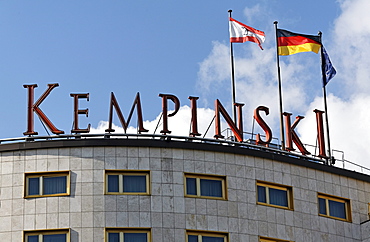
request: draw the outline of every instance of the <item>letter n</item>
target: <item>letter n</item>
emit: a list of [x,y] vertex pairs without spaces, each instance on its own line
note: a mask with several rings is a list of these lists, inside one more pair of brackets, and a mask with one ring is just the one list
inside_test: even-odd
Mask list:
[[238,123],[239,129],[236,125],[232,120],[221,103],[218,99],[216,99],[215,104],[215,133],[214,137],[217,138],[225,138],[223,137],[225,136],[221,135],[220,112],[224,118],[238,141],[241,142],[243,141],[243,134],[242,115],[242,106],[244,106],[244,104],[236,103],[233,105],[237,106],[238,114]]

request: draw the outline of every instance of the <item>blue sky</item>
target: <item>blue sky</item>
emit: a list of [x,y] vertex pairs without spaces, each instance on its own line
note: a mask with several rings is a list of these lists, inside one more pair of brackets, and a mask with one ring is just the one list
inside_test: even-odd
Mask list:
[[[72,128],[73,116],[73,101],[69,93],[90,93],[90,102],[80,100],[80,109],[89,108],[89,117],[80,116],[80,127],[85,128],[89,122],[97,130],[100,122],[108,120],[110,92],[114,92],[125,116],[129,113],[135,94],[140,91],[144,117],[149,122],[155,122],[161,111],[161,100],[158,93],[168,93],[176,95],[181,100],[181,106],[189,105],[188,96],[200,96],[198,106],[209,114],[217,97],[229,110],[231,100],[228,46],[228,10],[233,9],[232,17],[266,33],[265,51],[261,51],[255,43],[234,44],[237,85],[237,101],[247,104],[244,109],[245,132],[251,130],[252,110],[259,105],[268,106],[271,110],[269,121],[275,136],[279,135],[277,120],[278,111],[277,102],[275,43],[273,21],[279,21],[279,27],[300,33],[313,34],[322,31],[325,46],[338,72],[337,76],[328,84],[329,106],[332,110],[331,122],[343,121],[337,128],[333,124],[332,133],[340,133],[344,127],[356,124],[346,123],[340,115],[346,109],[355,117],[361,112],[358,103],[366,103],[369,86],[364,82],[368,76],[365,62],[362,67],[346,64],[352,53],[358,54],[358,59],[364,58],[364,47],[351,42],[351,48],[346,49],[347,40],[340,31],[349,26],[352,32],[360,34],[359,41],[368,34],[366,26],[356,23],[366,22],[367,16],[361,9],[368,9],[367,0],[311,1],[309,5],[292,0],[212,1],[103,1],[99,0],[79,1],[14,1],[0,1],[0,81],[2,87],[0,91],[2,115],[0,129],[0,138],[21,137],[26,130],[27,91],[23,84],[37,84],[35,100],[45,91],[48,83],[60,83],[40,107],[56,126],[68,134]],[[319,56],[311,53],[302,54],[281,58],[285,111],[306,116],[307,124],[302,124],[299,131],[304,143],[316,143],[311,134],[315,124],[312,109],[322,107]],[[46,134],[35,114],[35,130],[41,135]],[[354,148],[337,141],[340,150]],[[357,149],[350,155],[350,159],[360,159]],[[356,90],[360,90],[364,100],[357,100]],[[351,132],[345,136],[336,136],[336,140],[351,136]],[[351,142],[354,146],[357,141],[353,136]],[[357,81],[349,84],[354,77]],[[370,120],[366,115],[362,120]],[[115,124],[120,124],[115,116]],[[369,137],[361,137],[369,142]],[[363,130],[359,135],[365,135]]]

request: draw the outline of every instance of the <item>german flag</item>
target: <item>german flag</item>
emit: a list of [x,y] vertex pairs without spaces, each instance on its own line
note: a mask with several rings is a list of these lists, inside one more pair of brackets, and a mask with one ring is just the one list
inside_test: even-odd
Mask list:
[[281,29],[277,29],[277,33],[278,53],[280,55],[290,55],[295,54],[301,52],[307,52],[312,51],[316,53],[316,54],[320,51],[321,43],[320,36],[312,35],[307,35],[295,33],[285,30]]

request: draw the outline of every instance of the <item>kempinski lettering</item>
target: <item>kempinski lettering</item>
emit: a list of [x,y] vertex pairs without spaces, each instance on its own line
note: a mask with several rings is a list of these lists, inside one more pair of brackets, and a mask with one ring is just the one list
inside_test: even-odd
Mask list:
[[[42,111],[39,107],[41,103],[45,100],[54,88],[60,85],[56,83],[54,84],[48,84],[48,88],[35,103],[34,100],[34,90],[38,84],[24,85],[28,90],[27,127],[27,131],[22,134],[30,136],[39,134],[34,129],[34,112],[38,115],[40,119],[53,134],[64,134],[64,131],[58,129]],[[238,142],[243,142],[243,121],[242,108],[245,104],[235,103],[237,122],[232,119],[218,99],[215,99],[215,129],[214,138],[217,139],[225,138],[221,133],[221,116],[223,117]],[[111,94],[108,121],[108,128],[104,131],[109,133],[116,132],[113,128],[113,114],[114,109],[125,132],[126,133],[134,111],[136,106],[138,133],[147,132],[149,131],[144,127],[142,107],[139,92],[135,98],[126,122],[113,91]],[[285,120],[286,132],[286,151],[294,151],[293,144],[294,143],[303,156],[311,153],[306,149],[295,131],[298,124],[304,117],[302,116],[297,116],[293,124],[291,124],[291,113],[284,112],[283,115]],[[180,101],[175,95],[169,94],[158,94],[162,99],[162,130],[159,132],[165,135],[173,132],[168,129],[168,118],[176,115],[180,108]],[[73,99],[74,106],[73,111],[73,126],[72,133],[89,133],[91,125],[89,123],[87,128],[79,128],[79,115],[84,115],[88,118],[89,108],[79,109],[79,99],[85,99],[89,102],[89,93],[71,93],[70,95]],[[260,126],[264,132],[265,139],[263,141],[260,134],[256,134],[256,144],[269,147],[272,140],[272,133],[271,129],[261,116],[262,111],[265,115],[269,115],[269,108],[264,106],[259,106],[254,111],[254,118]],[[323,120],[322,116],[324,112],[319,110],[315,109],[316,117],[319,154],[320,158],[328,158],[326,154],[324,137]],[[193,137],[202,135],[198,131],[198,126],[197,101],[199,97],[189,96],[191,113],[191,128],[189,136]],[[172,101],[174,105],[174,111],[168,114],[168,101]]]

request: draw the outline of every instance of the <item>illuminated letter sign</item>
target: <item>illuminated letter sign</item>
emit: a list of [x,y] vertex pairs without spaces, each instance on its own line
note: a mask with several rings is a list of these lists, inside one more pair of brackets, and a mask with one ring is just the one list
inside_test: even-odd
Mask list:
[[34,103],[34,90],[37,86],[37,84],[28,85],[24,85],[24,88],[28,88],[28,108],[27,115],[28,113],[27,131],[22,134],[27,135],[37,135],[38,133],[34,131],[34,119],[33,112],[35,112],[43,123],[47,126],[52,133],[57,134],[62,134],[65,132],[56,128],[53,124],[48,118],[42,111],[39,107],[39,106],[45,99],[55,87],[59,86],[59,84],[55,83],[57,84],[48,84],[48,88],[40,98]]
[[70,131],[73,133],[89,133],[90,131],[90,124],[88,124],[88,128],[86,129],[80,129],[78,123],[78,115],[81,114],[85,114],[87,118],[88,116],[88,109],[78,109],[78,99],[86,98],[88,102],[89,100],[89,93],[85,93],[87,94],[70,94],[71,98],[72,96],[74,100],[74,121],[73,130]]
[[272,138],[272,132],[270,128],[266,123],[261,117],[259,112],[262,111],[263,111],[267,114],[265,115],[269,115],[269,108],[264,106],[258,106],[254,111],[254,117],[257,122],[265,132],[266,140],[267,141],[262,141],[259,133],[256,136],[256,144],[259,144],[264,145],[267,147],[269,146],[267,145],[271,142]]
[[113,107],[114,107],[117,113],[117,115],[123,128],[126,134],[126,131],[130,122],[136,104],[137,110],[137,116],[139,128],[138,131],[139,133],[144,132],[149,132],[143,126],[143,120],[140,96],[139,91],[137,94],[134,101],[130,112],[128,117],[127,122],[125,120],[118,103],[113,92],[111,94],[111,98],[109,116],[109,120],[108,129],[104,130],[107,132],[112,132],[116,131],[112,128],[113,114]]
[[243,135],[242,116],[242,106],[245,104],[240,104],[236,103],[233,105],[237,106],[238,110],[238,116],[239,114],[238,120],[239,128],[237,128],[235,123],[232,120],[218,99],[216,99],[215,104],[215,133],[214,137],[217,138],[224,138],[224,137],[221,133],[220,116],[220,112],[224,118],[231,129],[237,140],[237,141],[242,142],[243,140]]
[[[178,111],[180,107],[180,103],[179,99],[175,96],[170,94],[159,94],[159,97],[162,97],[162,108],[163,124],[163,128],[160,132],[164,134],[169,133],[171,133],[172,132],[168,130],[168,117],[171,117],[175,115]],[[175,105],[175,109],[173,113],[167,115],[168,109],[167,101],[168,99],[174,102]]]
[[295,121],[292,126],[291,124],[290,117],[293,114],[285,112],[282,114],[285,116],[286,126],[286,150],[290,151],[294,151],[295,150],[293,147],[292,142],[294,142],[300,151],[303,155],[307,155],[311,153],[309,152],[308,152],[300,140],[298,136],[294,130],[298,124],[300,120],[304,118],[303,116],[297,116]]

